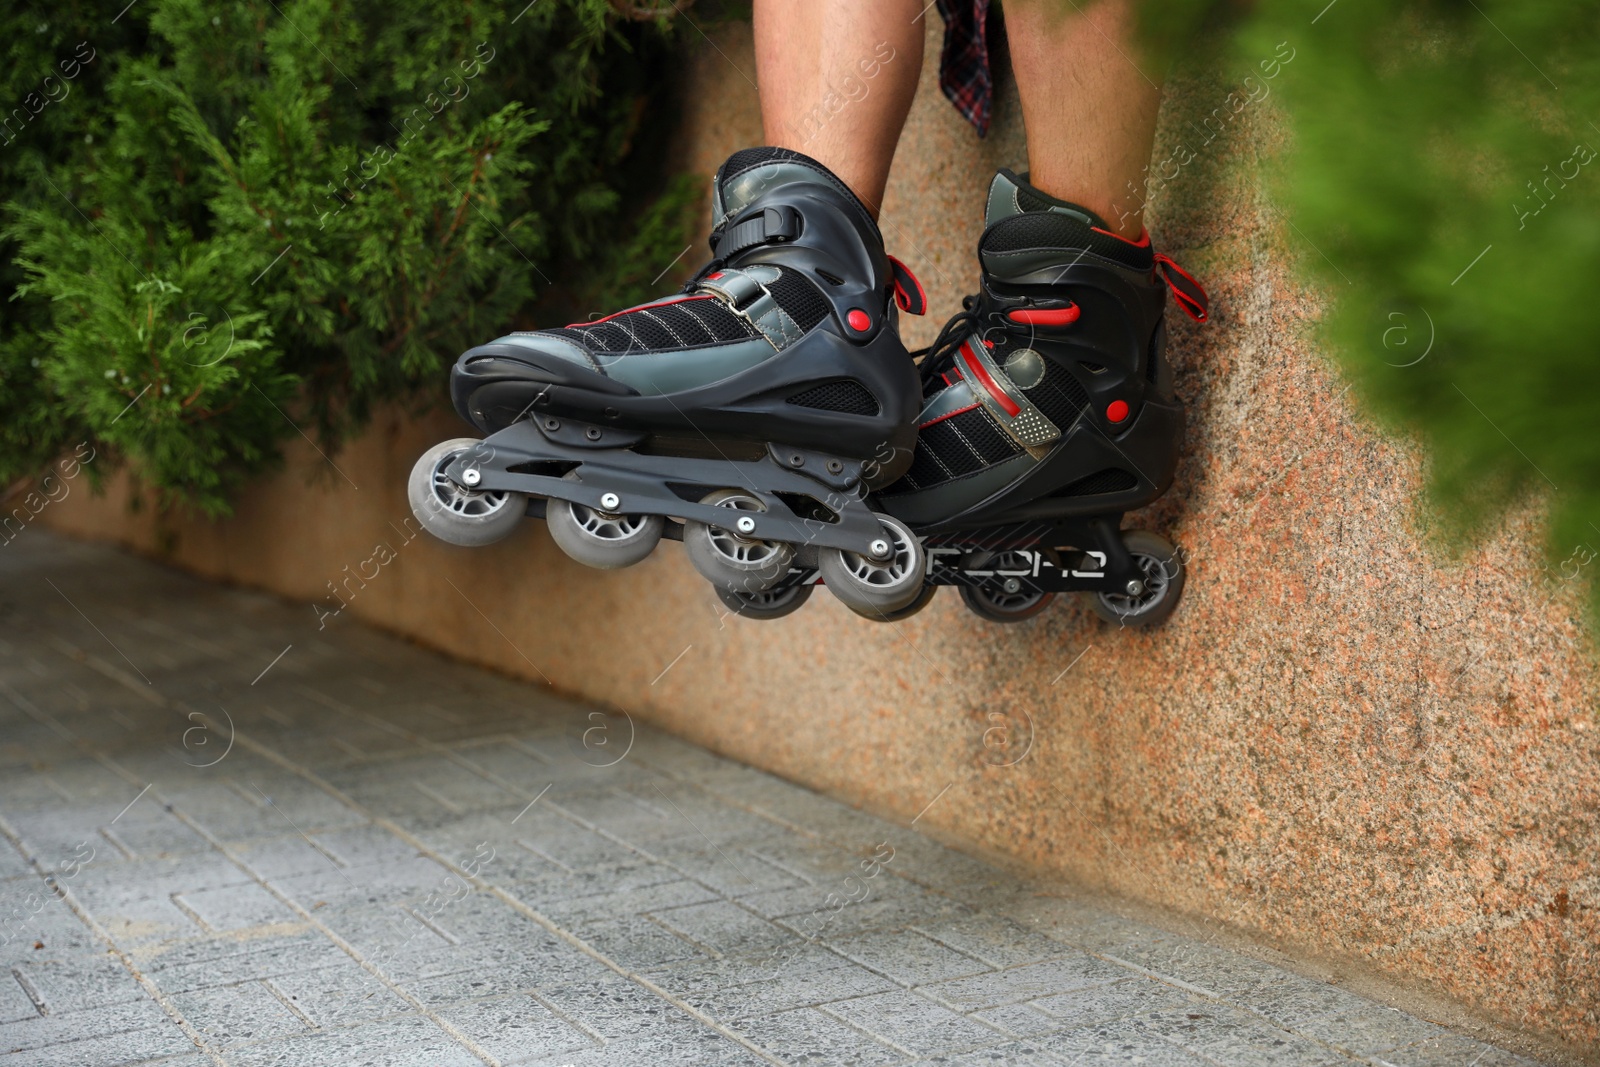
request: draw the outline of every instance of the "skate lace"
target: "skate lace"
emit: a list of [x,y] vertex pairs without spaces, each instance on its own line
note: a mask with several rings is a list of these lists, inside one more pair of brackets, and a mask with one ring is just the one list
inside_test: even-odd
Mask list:
[[912,352],[912,357],[919,360],[924,388],[950,368],[962,344],[975,331],[980,320],[980,298],[975,293],[964,297],[962,302],[963,308],[948,321],[930,346]]

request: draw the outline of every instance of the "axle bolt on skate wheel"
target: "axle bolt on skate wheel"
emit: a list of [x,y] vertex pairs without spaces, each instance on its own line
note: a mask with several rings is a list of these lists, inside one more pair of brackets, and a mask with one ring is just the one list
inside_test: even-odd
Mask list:
[[872,555],[877,558],[882,558],[889,554],[890,547],[889,543],[885,540],[880,538],[873,541],[869,547]]
[[1021,583],[1018,579],[1014,578],[1007,578],[1003,583],[1003,589],[1008,594],[1017,594],[1021,589]]
[[621,504],[620,497],[614,493],[604,493],[601,498],[601,506],[608,511],[615,512],[620,508]]
[[603,433],[597,428],[589,428],[585,433],[587,440],[596,441],[600,439]]
[[1144,583],[1136,579],[1128,581],[1125,586],[1128,595],[1133,596],[1139,596],[1144,590]]
[[705,496],[699,503],[726,510],[727,517],[713,523],[692,519],[685,521],[683,543],[692,563],[701,575],[722,591],[746,595],[758,594],[774,586],[788,574],[795,552],[793,545],[785,542],[763,540],[752,536],[758,525],[756,514],[767,510],[765,502],[752,494],[734,489],[719,489]]
[[457,478],[448,473],[451,466],[483,446],[479,440],[463,438],[443,442],[424,453],[414,466],[408,481],[408,499],[413,514],[430,533],[448,543],[471,547],[488,545],[504,538],[520,525],[527,506],[525,494],[501,490],[479,490],[470,487],[481,482],[481,471],[469,467]]

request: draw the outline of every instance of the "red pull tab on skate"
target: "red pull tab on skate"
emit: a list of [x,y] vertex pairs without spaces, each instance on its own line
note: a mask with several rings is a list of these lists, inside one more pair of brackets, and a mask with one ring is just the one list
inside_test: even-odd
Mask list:
[[891,267],[895,300],[901,310],[913,315],[924,316],[927,306],[925,292],[914,274],[900,261],[896,257],[888,256],[888,261]]
[[1010,321],[1023,325],[1044,326],[1065,326],[1076,322],[1080,316],[1080,308],[1075,304],[1070,304],[1064,308],[1034,309],[1020,309],[1009,312],[1007,316]]
[[1196,279],[1165,254],[1157,253],[1153,257],[1156,266],[1178,303],[1191,318],[1198,322],[1207,322],[1209,301],[1206,292]]

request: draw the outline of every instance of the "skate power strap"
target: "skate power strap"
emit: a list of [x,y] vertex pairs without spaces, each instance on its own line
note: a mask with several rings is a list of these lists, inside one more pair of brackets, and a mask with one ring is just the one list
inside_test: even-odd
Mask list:
[[789,314],[781,308],[766,287],[779,279],[780,273],[776,267],[756,265],[742,269],[728,268],[712,273],[700,281],[698,287],[723,299],[734,313],[745,319],[780,352],[801,338],[804,332]]
[[1063,432],[1038,409],[995,361],[979,335],[973,334],[961,345],[955,365],[957,372],[968,384],[974,396],[1018,444],[1030,450],[1041,448],[1060,438]]

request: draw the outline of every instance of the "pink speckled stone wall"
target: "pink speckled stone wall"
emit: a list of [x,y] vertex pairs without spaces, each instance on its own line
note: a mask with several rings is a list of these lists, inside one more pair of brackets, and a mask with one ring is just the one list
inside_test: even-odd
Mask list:
[[[337,459],[356,491],[305,450],[291,450],[290,472],[252,490],[226,524],[126,512],[126,480],[102,500],[78,493],[46,514],[59,529],[154,550],[199,573],[261,586],[310,603],[382,541],[399,553],[347,611],[459,656],[617,706],[707,746],[946,837],[1075,882],[1265,933],[1282,943],[1351,958],[1577,1049],[1600,1041],[1600,755],[1595,644],[1584,624],[1581,589],[1545,572],[1538,508],[1518,512],[1466,557],[1451,561],[1426,544],[1421,455],[1364,420],[1312,335],[1321,304],[1286,271],[1293,231],[1275,221],[1255,182],[1257,148],[1275,134],[1268,103],[1248,107],[1154,203],[1155,239],[1209,285],[1216,321],[1202,329],[1177,316],[1171,348],[1192,419],[1188,453],[1173,493],[1130,524],[1164,530],[1190,552],[1188,597],[1170,624],[1155,633],[1119,632],[1069,600],[1026,625],[1006,629],[976,619],[948,589],[926,612],[898,626],[871,625],[820,594],[800,613],[773,625],[729,619],[674,545],[624,574],[588,571],[566,560],[537,522],[492,549],[471,551],[398,538],[408,466],[429,443],[464,431],[449,413],[418,426],[391,412]],[[936,314],[910,327],[910,342],[925,343],[975,282],[982,193],[996,165],[1026,165],[1015,93],[1003,93],[990,139],[981,144],[936,92],[933,36],[921,93],[899,153],[883,221],[890,248],[922,276]],[[732,148],[760,141],[748,26],[733,25],[693,40],[683,166],[707,175]],[[1227,71],[1174,83],[1163,115],[1160,159],[1228,94]]]

